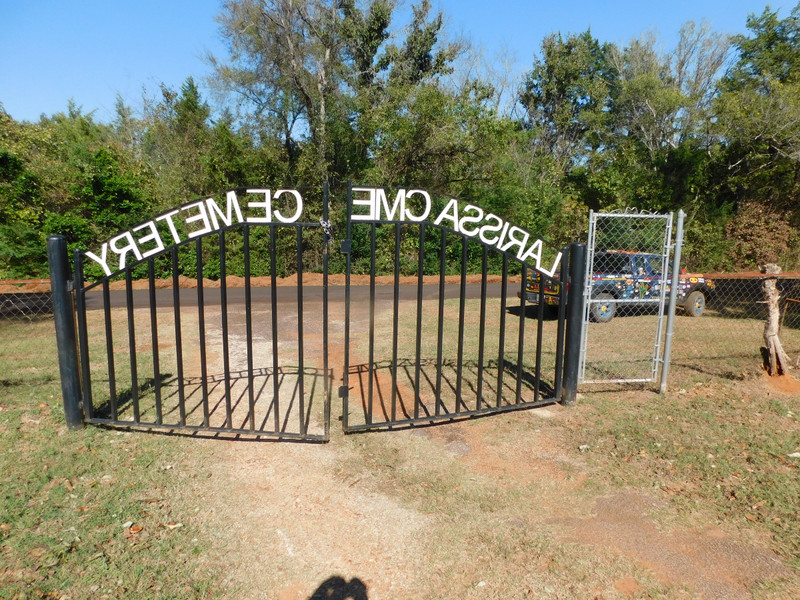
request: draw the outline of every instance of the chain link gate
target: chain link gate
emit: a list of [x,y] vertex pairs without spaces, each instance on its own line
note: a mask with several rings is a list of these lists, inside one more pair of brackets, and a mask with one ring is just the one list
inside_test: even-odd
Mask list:
[[663,361],[666,306],[669,280],[673,215],[632,212],[595,213],[590,211],[584,296],[584,307],[579,382],[587,384],[608,383],[644,383],[656,381]]

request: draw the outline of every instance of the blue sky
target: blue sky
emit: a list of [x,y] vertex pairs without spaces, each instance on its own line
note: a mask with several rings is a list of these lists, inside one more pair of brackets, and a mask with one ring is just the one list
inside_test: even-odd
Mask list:
[[[16,120],[36,121],[41,114],[50,115],[65,110],[70,97],[86,112],[93,111],[97,121],[112,120],[117,93],[134,108],[140,105],[143,92],[153,97],[162,82],[176,90],[190,74],[199,84],[211,72],[203,57],[209,52],[224,57],[224,49],[214,17],[220,12],[222,0],[0,0],[0,104]],[[762,12],[767,2],[747,0],[432,0],[446,15],[448,28],[453,35],[464,35],[483,48],[486,58],[493,59],[504,51],[514,57],[513,73],[519,76],[529,68],[544,36],[552,32],[581,32],[590,27],[594,35],[602,41],[623,43],[649,30],[656,33],[665,50],[673,47],[680,26],[687,21],[708,21],[715,32],[744,34],[747,14]],[[795,2],[772,1],[769,5],[785,18]]]

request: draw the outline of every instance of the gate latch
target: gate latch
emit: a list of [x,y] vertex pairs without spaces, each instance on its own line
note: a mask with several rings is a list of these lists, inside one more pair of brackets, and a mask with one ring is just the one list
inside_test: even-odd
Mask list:
[[320,218],[319,222],[325,234],[329,240],[333,240],[333,231],[331,222]]

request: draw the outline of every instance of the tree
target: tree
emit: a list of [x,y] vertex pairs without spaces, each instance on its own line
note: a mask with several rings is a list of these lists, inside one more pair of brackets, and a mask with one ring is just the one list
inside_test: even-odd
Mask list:
[[609,57],[610,45],[600,43],[589,30],[579,35],[571,34],[564,39],[560,33],[547,36],[542,43],[542,56],[535,60],[532,70],[527,74],[518,99],[524,112],[523,125],[537,133],[532,151],[552,154],[564,172],[586,160],[589,154],[600,146],[601,138],[598,134],[606,128],[614,99],[612,94],[618,74]]
[[727,55],[729,44],[723,36],[711,33],[707,25],[698,26],[691,21],[681,27],[678,44],[672,52],[663,54],[656,51],[656,39],[652,34],[634,39],[622,50],[615,46],[610,47],[610,58],[619,76],[616,82],[615,101],[612,109],[614,132],[615,139],[631,138],[646,149],[652,161],[657,161],[665,151],[676,148],[688,140],[693,140],[707,146],[708,112],[715,89],[715,81]]
[[[208,104],[204,102],[192,77],[188,77],[177,92],[162,84],[160,88],[160,101],[146,100],[141,134],[143,158],[151,175],[154,186],[153,194],[161,207],[175,205],[176,199],[187,199],[216,191],[208,187],[205,169],[204,158],[209,150],[211,139],[209,120],[211,111]],[[121,115],[118,121],[124,122]]]
[[[766,227],[782,232],[778,238],[770,237],[776,245],[771,250],[777,251],[789,240],[790,248],[800,242],[800,99],[800,3],[783,19],[779,19],[777,12],[766,8],[761,15],[751,15],[746,23],[752,35],[734,37],[734,44],[739,52],[739,58],[720,83],[721,92],[713,105],[717,114],[716,131],[726,144],[723,159],[727,169],[724,191],[739,208],[744,223],[755,218],[760,222],[767,215]],[[734,247],[741,248],[748,246],[747,231],[735,222],[728,232]],[[779,261],[786,267],[793,267],[784,247]],[[750,260],[747,267],[759,266]]]
[[150,208],[149,196],[135,160],[115,136],[112,127],[96,123],[90,114],[85,114],[71,102],[66,112],[43,118],[36,124],[14,122],[9,116],[0,112],[0,256],[5,274],[16,277],[34,277],[47,275],[45,240],[48,235],[57,234],[65,235],[71,247],[80,246],[86,248],[124,228],[144,219]]
[[[224,11],[218,18],[231,55],[230,64],[214,61],[219,79],[224,86],[237,92],[244,101],[255,108],[256,116],[265,118],[282,137],[289,160],[296,164],[298,157],[299,138],[304,132],[309,135],[315,156],[315,169],[326,177],[327,138],[326,133],[329,105],[346,81],[342,77],[343,55],[342,32],[345,18],[338,2],[327,3],[320,0],[230,0],[224,4]],[[367,60],[362,45],[361,65]]]
[[446,70],[457,49],[448,45],[440,46],[441,14],[430,16],[430,1],[426,0],[414,6],[412,23],[400,43],[389,43],[389,31],[395,3],[390,0],[371,0],[359,6],[352,0],[325,2],[321,0],[231,0],[225,4],[219,20],[231,54],[230,62],[214,61],[219,84],[238,95],[245,108],[252,108],[256,121],[281,140],[292,173],[301,178],[344,178],[363,171],[376,144],[377,127],[376,114],[386,114],[399,100]]
[[[743,161],[754,163],[758,170],[773,170],[783,163],[797,164],[800,159],[800,103],[796,99],[800,90],[800,3],[783,19],[778,19],[778,13],[767,7],[761,15],[749,15],[746,26],[753,32],[751,37],[740,35],[734,37],[733,42],[739,53],[739,59],[720,82],[721,93],[716,104],[721,134]],[[739,165],[731,164],[732,171]]]
[[797,82],[800,69],[800,4],[798,4],[785,19],[778,19],[778,11],[772,11],[768,5],[760,15],[750,14],[747,20],[747,28],[752,32],[750,37],[741,34],[733,37],[732,41],[739,53],[739,59],[726,75],[721,82],[721,88],[726,91],[737,91],[745,89],[756,89],[767,93],[772,82],[789,83]]
[[669,72],[668,62],[655,51],[655,37],[650,36],[640,39],[634,39],[623,51],[613,45],[609,54],[618,74],[613,112],[614,132],[619,139],[629,138],[634,140],[647,151],[651,158],[655,158],[667,147],[676,147],[679,142],[677,114],[686,104],[684,96]]
[[41,200],[39,196],[40,183],[37,176],[28,169],[22,159],[6,150],[0,150],[0,224],[0,278],[15,278],[45,275],[46,254],[44,250],[43,237],[38,227],[41,208]]
[[727,225],[728,236],[732,241],[731,256],[734,268],[745,269],[783,261],[791,247],[792,237],[797,232],[790,225],[786,214],[770,209],[767,205],[757,202],[747,202],[740,206],[735,216]]

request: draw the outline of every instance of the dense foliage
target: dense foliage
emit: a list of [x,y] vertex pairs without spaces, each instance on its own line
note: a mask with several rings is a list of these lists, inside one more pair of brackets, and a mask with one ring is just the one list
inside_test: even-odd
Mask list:
[[748,34],[728,38],[691,23],[683,27],[675,49],[660,53],[656,38],[646,35],[624,46],[595,39],[591,32],[548,35],[509,107],[501,102],[502,82],[475,63],[466,43],[449,41],[441,17],[426,0],[413,4],[409,24],[396,24],[395,1],[228,0],[218,18],[230,56],[212,59],[215,74],[210,83],[224,94],[220,106],[209,105],[190,76],[178,91],[162,86],[159,98],[146,98],[140,115],[118,100],[116,120],[103,124],[71,103],[66,111],[32,122],[17,122],[0,108],[0,279],[46,276],[45,237],[62,232],[72,246],[87,248],[165,209],[230,187],[268,185],[321,187],[325,181],[340,198],[348,180],[369,185],[418,187],[480,203],[558,245],[583,237],[588,211],[629,207],[658,211],[687,211],[686,263],[693,270],[751,269],[767,260],[800,270],[800,3],[784,18],[769,8],[747,19]]

